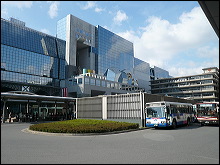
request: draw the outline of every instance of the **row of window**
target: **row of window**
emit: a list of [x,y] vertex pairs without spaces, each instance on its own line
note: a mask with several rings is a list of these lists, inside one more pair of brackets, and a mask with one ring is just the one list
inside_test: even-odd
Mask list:
[[[17,73],[13,72],[1,71],[1,80],[4,81],[11,81],[15,82],[26,83],[42,85],[58,86],[60,85],[56,83],[55,85],[53,82],[54,80],[52,78],[36,76],[32,75]],[[56,80],[56,82],[59,82],[59,80]]]
[[64,79],[65,73],[65,60],[60,59],[40,54],[27,51],[4,45],[1,45],[1,69],[9,71],[18,72],[36,75],[50,77],[54,78],[58,78],[58,74],[59,76],[60,79]]
[[189,94],[184,94],[180,95],[182,94],[178,95],[178,97],[183,98],[188,98],[186,97],[191,98],[196,98],[211,97],[218,97],[214,94],[216,93],[208,92],[210,93],[199,93],[195,94],[197,93]]
[[152,90],[152,93],[156,94],[159,93],[165,93],[180,92],[185,92],[183,91],[188,92],[186,91],[191,92],[199,92],[207,90],[215,90],[217,89],[213,86],[203,86],[205,87],[189,88],[191,89],[184,88],[180,88],[166,89],[160,90],[162,89],[158,90],[160,89],[156,90]]
[[1,51],[2,55],[1,68],[3,68],[6,70],[10,71],[26,73],[31,74],[51,77],[58,78],[58,59],[40,54],[35,53],[7,46],[3,45],[1,45],[2,50]]
[[204,80],[200,81],[192,82],[187,82],[176,84],[171,84],[163,85],[159,84],[155,85],[152,86],[152,89],[161,88],[172,88],[179,87],[190,86],[204,84],[213,84],[214,83],[213,80]]
[[108,81],[97,79],[96,79],[85,77],[83,83],[83,79],[82,78],[72,79],[69,80],[70,84],[70,85],[83,84],[92,85],[104,87],[116,89],[131,91],[136,90],[137,90],[141,89],[136,86],[137,87],[133,87],[126,85],[125,85],[118,83]]
[[209,78],[213,78],[213,75],[211,74],[206,74],[208,75],[203,75],[192,77],[194,76],[190,77],[182,78],[174,79],[160,80],[156,80],[151,83],[153,84],[164,83],[179,82],[184,81],[195,80]]

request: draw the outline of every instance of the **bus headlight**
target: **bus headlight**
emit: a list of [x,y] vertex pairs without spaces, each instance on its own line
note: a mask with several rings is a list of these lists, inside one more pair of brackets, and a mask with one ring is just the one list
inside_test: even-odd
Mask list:
[[165,121],[161,121],[161,123],[165,123]]

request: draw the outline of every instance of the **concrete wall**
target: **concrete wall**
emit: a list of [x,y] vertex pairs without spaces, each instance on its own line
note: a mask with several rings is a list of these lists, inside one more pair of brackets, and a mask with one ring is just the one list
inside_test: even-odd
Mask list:
[[168,97],[160,95],[151,94],[143,93],[128,93],[130,94],[109,95],[105,95],[101,96],[93,97],[78,98],[76,106],[77,106],[77,118],[91,118],[108,120],[119,121],[129,122],[136,123],[143,127],[145,126],[144,121],[145,121],[144,112],[145,104],[148,102],[165,101],[178,102],[193,103],[193,101],[191,100],[186,100],[178,98]]

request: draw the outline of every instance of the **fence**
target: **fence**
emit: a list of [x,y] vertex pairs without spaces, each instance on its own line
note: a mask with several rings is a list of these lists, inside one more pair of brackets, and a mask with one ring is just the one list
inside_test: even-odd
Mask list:
[[144,109],[145,103],[149,102],[160,101],[186,102],[191,103],[194,101],[190,100],[186,100],[178,98],[170,97],[159,95],[143,93],[139,92],[141,93],[132,93],[116,95],[105,95],[94,97],[92,97],[78,98],[76,104],[77,118],[89,118],[100,119],[118,121],[123,121],[128,122],[137,123],[141,126],[145,126],[144,122],[145,120]]

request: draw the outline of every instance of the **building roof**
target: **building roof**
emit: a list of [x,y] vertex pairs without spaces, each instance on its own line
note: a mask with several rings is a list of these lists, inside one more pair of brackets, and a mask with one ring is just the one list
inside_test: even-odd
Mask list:
[[50,101],[67,102],[75,102],[76,100],[76,98],[69,97],[65,97],[53,96],[40,95],[25,93],[22,94],[9,92],[2,92],[1,95],[1,99],[4,100],[12,99],[17,100],[33,100],[38,101],[36,100],[43,101]]
[[200,5],[206,16],[210,23],[217,35],[219,38],[219,1],[198,1],[198,2]]

